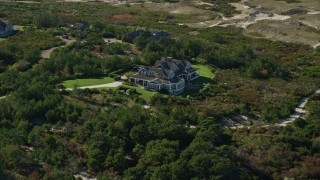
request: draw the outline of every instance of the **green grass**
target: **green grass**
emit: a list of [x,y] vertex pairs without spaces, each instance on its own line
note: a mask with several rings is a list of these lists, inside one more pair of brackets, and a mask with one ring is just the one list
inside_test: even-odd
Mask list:
[[25,26],[14,25],[14,27],[15,29],[20,31],[24,31],[24,28]]
[[4,38],[0,38],[0,42],[7,40]]
[[192,65],[193,68],[198,68],[199,70],[197,71],[200,76],[210,78],[210,79],[214,77],[214,75],[211,69],[211,67],[203,65],[197,64],[199,65]]
[[213,72],[212,73],[212,68],[209,66],[202,65],[198,64],[199,65],[195,65],[191,66],[194,68],[198,68],[198,69],[197,73],[201,76],[191,82],[196,83],[202,84],[211,82],[211,79],[215,76]]
[[67,88],[72,88],[76,85],[80,87],[86,86],[97,85],[111,83],[115,81],[113,78],[107,77],[103,77],[105,78],[96,78],[82,79],[66,80],[61,84]]

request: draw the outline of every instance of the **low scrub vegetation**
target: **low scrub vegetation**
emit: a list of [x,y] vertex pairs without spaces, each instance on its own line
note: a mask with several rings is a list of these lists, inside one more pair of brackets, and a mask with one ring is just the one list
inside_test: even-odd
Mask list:
[[[84,170],[101,179],[249,179],[281,179],[294,177],[298,179],[315,179],[319,177],[319,142],[320,132],[319,95],[313,96],[307,104],[308,116],[304,119],[298,119],[285,127],[271,126],[292,114],[300,99],[313,93],[319,86],[320,51],[304,45],[257,39],[244,36],[241,29],[231,28],[221,28],[195,29],[179,26],[174,23],[176,16],[167,23],[157,23],[161,12],[153,12],[137,7],[115,7],[99,3],[2,3],[0,9],[0,14],[15,23],[28,26],[24,30],[0,43],[0,133],[0,177],[7,179],[17,178],[42,179],[72,179],[74,175]],[[117,88],[65,91],[60,85],[64,82],[68,88],[76,84],[81,86],[112,82],[113,78],[104,78],[110,75],[116,78],[123,73],[130,75],[131,68],[136,65],[152,65],[158,58],[167,56],[188,60],[200,69],[199,74],[207,80],[194,83],[204,83],[201,88],[190,94],[178,96],[165,95],[137,87],[125,85]],[[55,15],[49,24],[42,22],[43,15],[35,16],[40,12],[54,10],[60,17],[69,16],[77,20],[87,20],[93,26],[82,31],[62,28],[55,25]],[[128,33],[142,27],[164,30],[174,36],[154,41],[146,34],[141,34],[131,42],[111,45],[104,42],[103,38],[115,38],[119,40]],[[66,35],[77,40],[73,44],[58,48],[52,52],[50,58],[45,60],[40,57],[41,49],[64,45],[57,35]],[[247,117],[251,127],[235,129],[226,128],[223,119]],[[136,16],[136,20],[124,22],[108,21],[114,14],[131,14]]]

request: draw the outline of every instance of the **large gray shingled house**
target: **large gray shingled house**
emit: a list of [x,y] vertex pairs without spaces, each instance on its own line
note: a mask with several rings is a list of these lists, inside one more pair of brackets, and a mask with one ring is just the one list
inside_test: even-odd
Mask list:
[[179,60],[175,59],[168,57],[170,58],[163,58],[155,62],[154,66],[139,66],[136,71],[136,74],[132,75],[129,80],[130,84],[133,84],[145,87],[151,90],[159,91],[164,90],[171,94],[178,94],[183,92],[185,88],[187,82],[196,78],[200,76],[196,73],[197,69],[191,67],[191,62],[184,60]]

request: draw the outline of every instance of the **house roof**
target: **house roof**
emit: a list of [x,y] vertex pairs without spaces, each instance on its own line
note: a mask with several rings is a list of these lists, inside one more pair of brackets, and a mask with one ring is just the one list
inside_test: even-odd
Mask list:
[[172,84],[177,83],[182,79],[184,78],[174,78],[169,80],[159,79],[158,79],[154,81],[160,84],[171,84],[174,83]]
[[145,32],[150,32],[151,36],[150,35],[150,40],[155,41],[157,41],[164,37],[170,37],[171,35],[172,34],[163,31],[157,30],[146,31],[144,30],[137,30],[132,32],[131,32],[126,35],[126,38],[130,40],[133,40]]
[[171,35],[172,34],[162,31],[158,31],[160,32],[152,33],[152,37],[150,39],[153,41],[159,41],[161,38],[166,37],[170,37]]
[[146,31],[144,30],[137,30],[135,31],[134,31],[126,35],[128,36],[126,36],[129,40],[133,40],[139,36]]
[[7,31],[7,26],[9,25],[13,25],[11,23],[6,21],[0,20],[0,31]]
[[79,21],[81,22],[77,22],[72,24],[66,24],[66,26],[73,29],[77,29],[82,30],[89,27],[89,23],[86,21]]
[[[195,71],[194,68],[187,68],[187,65],[189,62],[185,60],[179,60],[171,58],[163,58],[160,60],[156,61],[155,65],[152,67],[158,67],[156,68],[162,67],[164,70],[165,71],[169,73],[172,72],[172,71],[176,73],[179,72],[180,74],[184,72],[193,72]],[[173,71],[174,69],[175,65],[176,66],[179,68],[177,69],[179,70]]]
[[136,78],[144,80],[153,81],[153,80],[157,80],[159,78],[154,77],[141,75],[140,74],[136,74],[131,76],[132,78]]
[[0,31],[5,31],[6,29],[7,24],[4,22],[0,20]]
[[4,21],[0,20],[0,37],[3,38],[7,37],[13,34],[14,32],[13,25],[9,22]]
[[156,76],[159,78],[162,78],[163,76],[168,77],[168,72],[164,71],[166,70],[159,68],[154,69],[156,68],[153,68],[154,70],[157,74]]
[[144,69],[149,70],[149,67],[147,66],[140,66],[139,69],[140,70]]
[[182,79],[184,78],[176,78],[168,80],[166,80],[159,78],[152,79],[148,79],[148,76],[143,76],[139,75],[139,76],[134,75],[131,77],[140,79],[150,81],[149,83],[164,84],[172,84],[177,83]]
[[[165,84],[176,83],[178,82],[183,78],[177,77],[183,74],[186,74],[191,73],[196,71],[197,69],[191,67],[186,65],[191,64],[187,61],[183,60],[179,60],[171,58],[162,58],[161,60],[157,60],[154,66],[140,66],[139,69],[140,70],[144,69],[149,72],[155,72],[156,74],[152,76],[145,75],[141,75],[137,74],[132,76],[133,78],[137,78],[145,80],[152,81],[156,83]],[[170,73],[171,75],[173,72],[175,76],[171,79],[168,78],[164,79],[164,77],[169,77]]]

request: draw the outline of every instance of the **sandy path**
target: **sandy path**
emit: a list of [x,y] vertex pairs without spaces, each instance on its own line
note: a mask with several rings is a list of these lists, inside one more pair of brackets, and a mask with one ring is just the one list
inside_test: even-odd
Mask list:
[[306,14],[313,15],[315,15],[320,14],[320,11],[310,11]]
[[50,55],[53,51],[54,50],[58,48],[59,47],[54,47],[46,50],[42,50],[41,53],[41,58],[48,59],[50,58]]
[[[310,98],[316,95],[316,94],[320,94],[320,89],[317,89],[313,94],[300,100],[297,107],[295,109],[294,113],[292,114],[287,118],[282,120],[282,122],[274,124],[274,126],[282,127],[286,126],[290,123],[294,121],[299,118],[303,118],[303,119],[307,116],[308,112],[304,109]],[[227,122],[231,125],[231,129],[243,128],[247,128],[249,129],[252,127],[250,126],[242,125],[233,121],[229,118],[227,118],[226,121]],[[271,125],[264,125],[260,127],[268,127]]]
[[312,47],[314,48],[318,48],[316,47],[320,46],[320,43],[316,44]]
[[281,123],[277,123],[276,126],[286,126],[287,124],[292,122],[298,118],[305,118],[307,115],[307,111],[304,109],[306,105],[310,98],[317,94],[320,94],[320,89],[317,89],[313,94],[309,96],[302,99],[301,100],[298,104],[298,105],[295,109],[294,113],[287,118],[282,122]]
[[[50,58],[50,54],[51,54],[53,50],[57,49],[59,47],[53,47],[51,48],[46,50],[42,50],[41,53],[41,57],[45,59],[46,59]],[[65,46],[69,46],[70,45],[77,40],[73,39],[66,39],[61,36],[57,36],[57,38],[61,39],[64,43],[65,41]],[[58,46],[61,47],[63,46]]]
[[[252,8],[246,5],[245,4],[245,0],[240,1],[242,2],[236,3],[230,3],[236,10],[240,12],[240,14],[235,14],[234,16],[230,17],[225,17],[222,13],[218,13],[220,17],[221,18],[201,22],[193,23],[186,23],[191,27],[212,27],[219,26],[221,27],[234,26],[246,29],[249,25],[257,23],[259,21],[267,20],[276,21],[282,21],[292,18],[289,16],[276,14],[276,13],[271,12],[268,14],[261,12],[260,12],[259,8]],[[208,3],[206,3],[201,1],[195,4],[202,5],[214,6],[214,4]],[[251,14],[256,14],[254,15]]]
[[[91,89],[101,88],[110,87],[108,88],[118,87],[122,85],[123,83],[123,81],[116,81],[114,82],[105,84],[97,85],[87,86],[79,87],[79,89],[88,89],[86,88]],[[65,90],[73,90],[73,88],[68,88]]]

